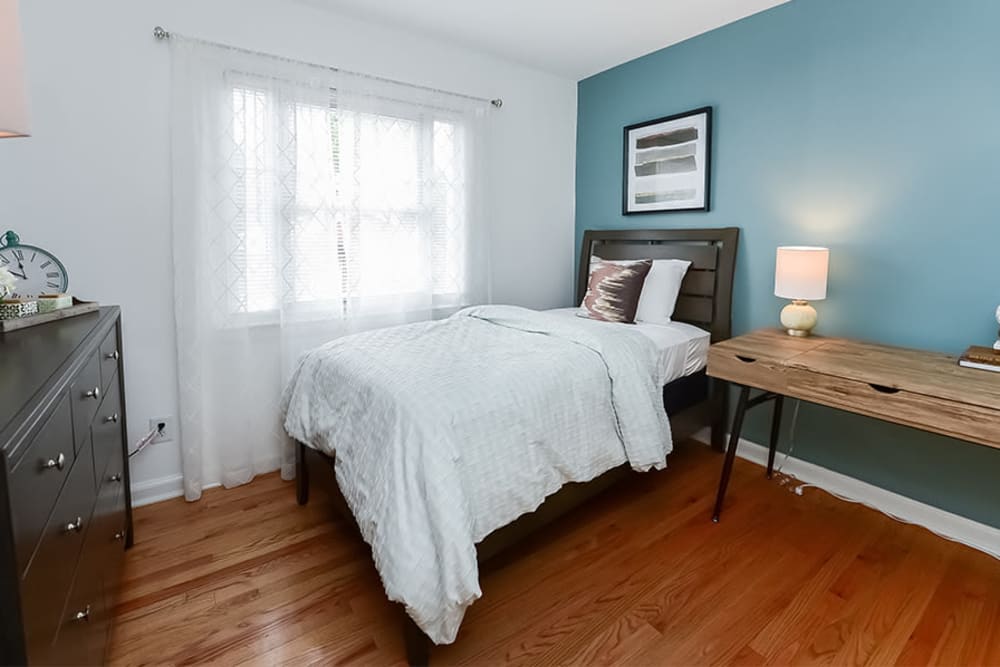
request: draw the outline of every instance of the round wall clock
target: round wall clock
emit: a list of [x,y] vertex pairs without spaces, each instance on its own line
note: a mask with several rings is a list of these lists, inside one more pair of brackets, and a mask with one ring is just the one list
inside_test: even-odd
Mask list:
[[0,266],[6,268],[18,279],[14,289],[13,298],[35,298],[42,294],[65,293],[68,287],[68,274],[63,264],[50,252],[37,246],[22,244],[18,235],[12,231],[7,231],[0,241]]

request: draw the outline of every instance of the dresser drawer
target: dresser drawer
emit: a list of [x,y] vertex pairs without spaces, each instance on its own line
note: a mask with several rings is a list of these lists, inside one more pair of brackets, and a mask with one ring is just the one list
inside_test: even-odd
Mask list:
[[98,493],[103,494],[104,487],[110,487],[115,488],[124,498],[125,474],[125,460],[121,441],[120,440],[113,446],[108,448],[106,456],[106,464],[103,473],[95,473],[98,486],[102,490]]
[[765,357],[752,356],[718,347],[712,347],[709,351],[707,366],[707,374],[712,377],[779,393],[785,393],[786,377],[781,362]]
[[808,401],[942,434],[985,444],[993,443],[1000,428],[1000,413],[978,406],[898,389],[889,384],[881,385],[837,377],[795,368],[788,368],[787,394]]
[[112,613],[120,585],[126,529],[125,496],[120,483],[106,482],[101,487],[87,533],[74,582],[61,614],[59,627],[54,641],[48,650],[45,662],[56,665],[97,665],[103,663],[106,644],[112,623]]
[[[101,488],[95,510],[95,516],[92,520],[92,528],[95,532],[92,542],[93,548],[99,551],[105,572],[111,573],[107,581],[105,593],[110,598],[108,602],[109,608],[113,606],[119,583],[117,575],[124,557],[127,522],[123,484],[108,478]],[[88,535],[88,549],[91,544],[91,536]]]
[[100,530],[100,524],[95,520],[87,534],[82,556],[76,569],[76,575],[61,615],[60,624],[46,662],[53,665],[99,665],[103,663],[109,625],[109,610],[106,599],[103,572],[107,566],[105,559],[107,552],[101,546],[104,536]]
[[70,473],[75,459],[73,444],[70,398],[66,394],[58,402],[48,418],[10,474],[10,496],[13,531],[19,567],[18,572],[23,573],[40,539],[43,529],[56,502],[59,492]]
[[89,434],[91,422],[100,404],[101,398],[104,393],[101,388],[99,353],[94,352],[83,369],[78,373],[71,384],[70,397],[72,407],[75,441],[78,451],[81,444]]
[[105,582],[105,592],[108,610],[114,609],[118,599],[121,588],[122,580],[121,576],[124,563],[127,536],[128,532],[128,518],[126,508],[126,494],[120,487],[111,502],[109,526],[110,530],[105,535],[106,557],[103,561],[106,575]]
[[112,327],[104,339],[99,348],[100,364],[101,386],[107,389],[119,370],[120,364],[120,352],[118,344],[117,327]]
[[102,399],[101,405],[96,414],[92,426],[94,466],[97,483],[99,487],[110,458],[115,451],[121,452],[123,439],[122,430],[122,410],[119,387],[117,383],[113,383],[107,389]]
[[22,601],[26,636],[30,661],[35,662],[34,655],[45,656],[62,619],[63,605],[72,582],[73,573],[85,538],[88,531],[96,499],[89,437],[75,462],[42,535],[41,542],[22,582]]

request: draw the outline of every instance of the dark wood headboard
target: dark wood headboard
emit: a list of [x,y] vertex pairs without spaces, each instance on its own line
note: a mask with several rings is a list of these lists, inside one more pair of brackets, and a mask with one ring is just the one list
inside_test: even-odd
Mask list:
[[589,276],[590,257],[594,255],[609,260],[638,259],[681,259],[693,262],[683,281],[673,319],[693,324],[710,331],[712,343],[731,338],[732,291],[739,234],[739,227],[708,229],[618,230],[588,230],[584,232],[579,268],[576,303],[580,304],[585,294]]

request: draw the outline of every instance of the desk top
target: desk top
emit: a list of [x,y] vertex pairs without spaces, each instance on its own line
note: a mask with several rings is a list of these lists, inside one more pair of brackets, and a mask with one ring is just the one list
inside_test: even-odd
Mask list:
[[767,361],[774,365],[903,390],[909,392],[1000,411],[1000,373],[960,367],[956,356],[838,338],[817,336],[804,338],[793,337],[778,329],[762,329],[718,343],[712,348],[739,356]]

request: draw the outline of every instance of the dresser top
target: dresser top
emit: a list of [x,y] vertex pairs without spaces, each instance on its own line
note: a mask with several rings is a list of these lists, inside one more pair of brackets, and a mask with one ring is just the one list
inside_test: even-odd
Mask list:
[[[44,324],[8,333],[0,333],[0,434],[6,435],[13,423],[31,401],[41,399],[40,393],[44,391],[51,381],[56,381],[62,370],[68,370],[76,351],[97,333],[107,330],[119,313],[118,306],[102,307],[99,311]],[[0,442],[0,447],[6,447],[7,442],[5,436]]]
[[804,338],[791,337],[779,329],[762,329],[715,344],[714,348],[740,356],[768,361],[776,365],[807,370],[816,373],[858,381],[993,409],[1000,409],[1000,374],[959,366],[957,357],[939,353],[864,342],[849,339],[817,336]]

